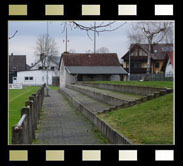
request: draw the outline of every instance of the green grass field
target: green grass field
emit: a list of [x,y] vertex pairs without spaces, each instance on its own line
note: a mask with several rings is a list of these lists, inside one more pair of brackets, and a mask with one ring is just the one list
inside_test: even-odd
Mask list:
[[24,105],[25,107],[25,101],[27,101],[30,95],[31,96],[34,92],[35,94],[40,87],[27,87],[24,89],[10,89],[9,92],[9,144],[13,143],[12,142],[12,127],[17,124],[20,119],[21,115],[21,109]]
[[119,109],[115,111],[106,113],[99,115],[99,118],[103,119],[105,121],[118,131],[128,137],[133,143],[138,144],[173,144],[173,93],[166,95],[134,106],[122,109]]
[[109,84],[124,85],[129,85],[142,86],[157,87],[164,88],[162,87],[169,88],[173,88],[173,82],[171,81],[145,81],[139,82],[141,81],[89,81],[92,83],[102,83]]

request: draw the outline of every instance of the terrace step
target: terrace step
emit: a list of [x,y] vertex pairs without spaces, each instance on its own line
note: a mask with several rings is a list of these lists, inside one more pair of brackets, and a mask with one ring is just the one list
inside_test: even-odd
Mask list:
[[113,106],[108,104],[106,104],[97,100],[87,96],[77,91],[70,89],[66,88],[62,88],[61,91],[62,92],[68,97],[68,96],[72,97],[73,100],[75,100],[86,107],[92,112],[95,114],[100,113],[101,113],[112,108],[113,108]]
[[98,129],[98,130],[102,132],[104,136],[108,139],[111,144],[133,144],[128,138],[123,135],[124,134],[119,133],[104,121],[99,118],[98,118],[97,114],[106,111],[105,109],[107,109],[109,110],[114,108],[114,106],[112,106],[102,103],[79,92],[67,88],[63,88],[59,90],[75,107],[76,108],[92,122]]
[[136,101],[136,100],[141,98],[142,96],[137,95],[133,95],[120,92],[113,91],[104,89],[101,89],[93,87],[78,85],[67,85],[67,88],[78,91],[89,96],[94,98],[95,99],[99,100],[107,104],[109,104],[115,106],[119,106],[123,104],[127,103],[131,101]]
[[[134,85],[117,84],[101,83],[92,83],[82,82],[78,82],[75,84],[79,85],[91,87],[103,89],[115,91],[119,92],[128,93],[139,95],[143,95],[145,96],[156,93],[160,93],[161,91],[160,97],[162,95],[164,95],[168,93],[173,93],[173,89],[171,88],[163,88],[155,87]],[[164,92],[161,92],[162,90]]]

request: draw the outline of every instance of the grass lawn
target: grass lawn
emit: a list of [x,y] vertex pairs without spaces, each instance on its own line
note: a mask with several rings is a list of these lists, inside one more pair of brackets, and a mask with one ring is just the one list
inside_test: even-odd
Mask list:
[[119,109],[115,111],[106,113],[99,115],[99,118],[103,119],[105,121],[109,124],[119,132],[123,134],[130,139],[133,143],[138,144],[173,144],[173,93],[166,95],[134,106],[122,109]]
[[24,105],[25,107],[25,101],[27,101],[30,95],[31,96],[34,92],[35,94],[40,87],[27,87],[24,89],[10,89],[9,92],[9,144],[13,143],[12,142],[12,127],[17,124],[20,119],[21,115],[21,109]]
[[143,86],[156,87],[165,88],[163,87],[168,88],[173,88],[173,81],[141,81],[143,82],[137,81],[90,81],[90,83],[102,83],[109,84],[124,85],[128,85]]

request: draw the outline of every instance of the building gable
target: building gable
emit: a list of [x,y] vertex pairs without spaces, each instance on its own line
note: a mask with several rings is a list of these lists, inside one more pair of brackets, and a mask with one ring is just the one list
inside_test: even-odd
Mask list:
[[[49,63],[50,69],[52,67],[56,67],[58,69],[60,58],[61,57],[57,57],[53,56],[55,57],[49,57],[50,65]],[[42,63],[41,60],[38,60],[35,64],[30,67],[30,70],[36,70],[41,68],[42,67]]]
[[[167,52],[172,51],[173,51],[173,44],[153,44],[152,46],[153,51],[151,55],[152,60],[164,60],[165,57]],[[134,51],[134,50],[138,48],[138,47],[145,52],[147,53],[145,54],[148,54],[149,46],[148,44],[133,44],[129,47],[131,48],[130,51],[131,49],[131,54],[130,55],[134,55],[132,54]],[[125,59],[123,60],[128,61],[129,57],[129,50],[121,59]]]

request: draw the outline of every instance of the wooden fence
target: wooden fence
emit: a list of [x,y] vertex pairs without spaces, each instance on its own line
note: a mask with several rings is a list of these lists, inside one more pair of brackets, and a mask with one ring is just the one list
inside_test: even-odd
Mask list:
[[45,84],[41,86],[41,87],[37,92],[36,94],[31,94],[33,95],[29,97],[29,101],[26,101],[25,104],[25,108],[24,106],[21,110],[21,118],[16,126],[13,126],[12,131],[12,144],[32,144],[32,140],[35,139],[35,131],[37,127],[38,122],[40,118],[40,113],[43,102],[44,96],[44,92]]

